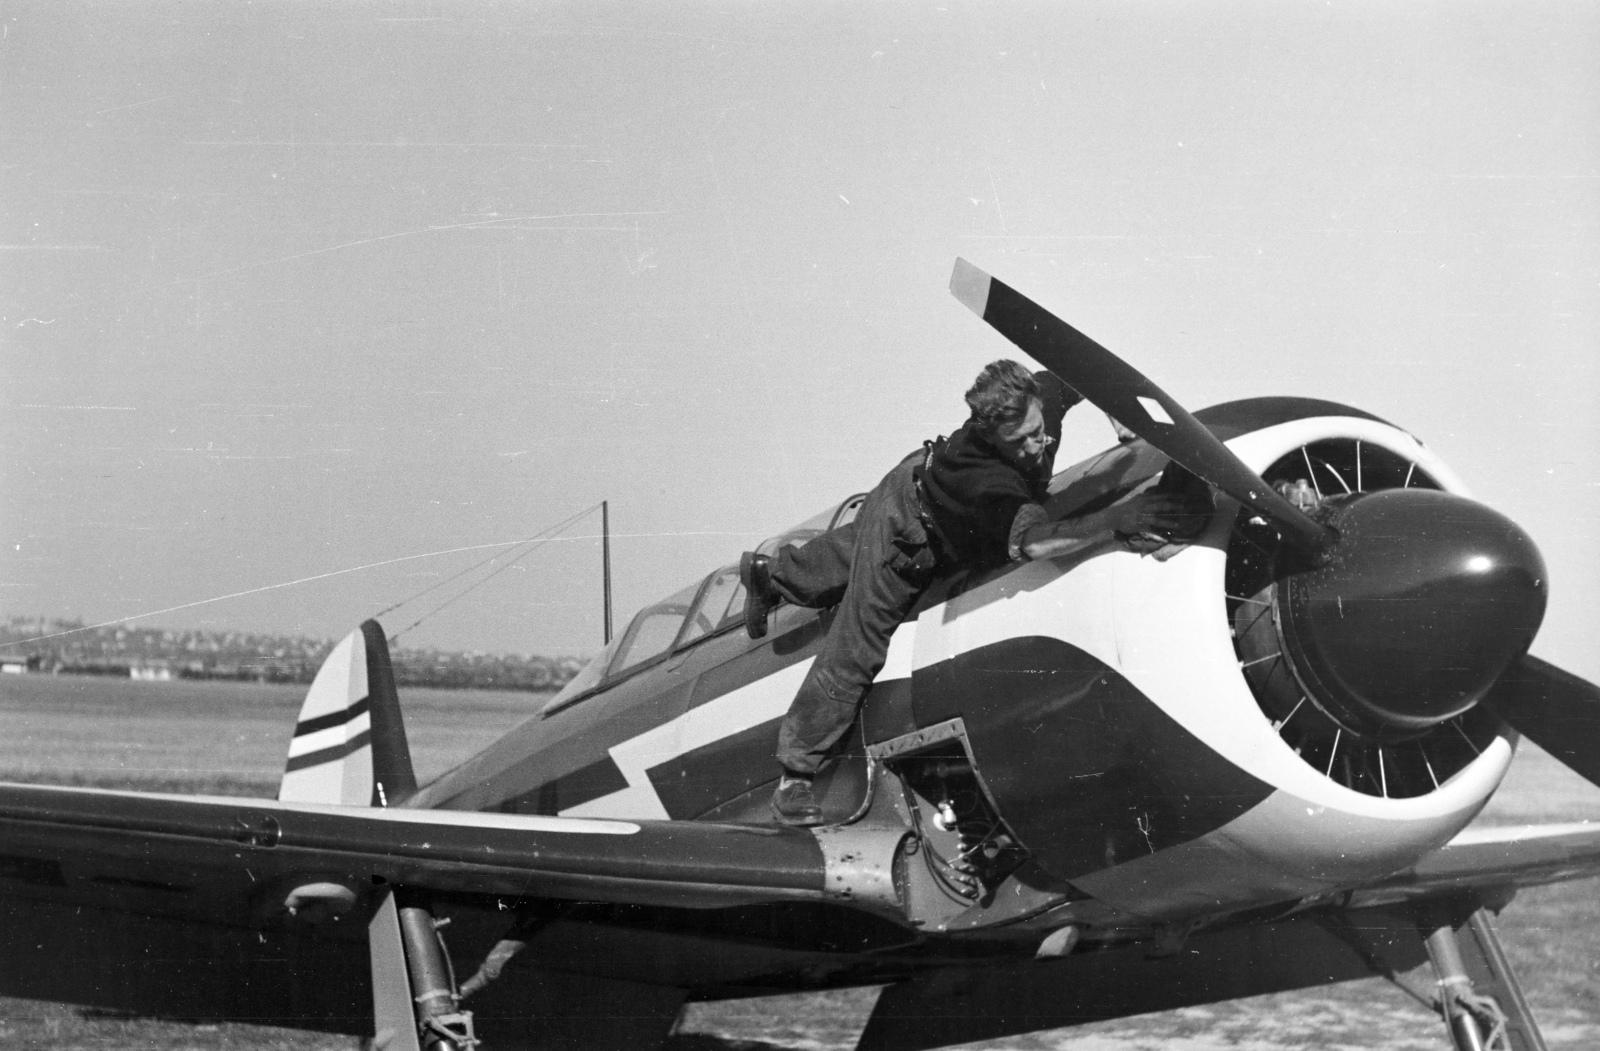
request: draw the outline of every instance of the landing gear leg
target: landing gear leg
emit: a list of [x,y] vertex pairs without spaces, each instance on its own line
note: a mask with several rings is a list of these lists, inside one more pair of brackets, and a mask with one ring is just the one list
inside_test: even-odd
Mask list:
[[1544,1042],[1493,929],[1488,911],[1479,908],[1465,923],[1453,923],[1442,914],[1425,917],[1420,925],[1438,981],[1438,1008],[1444,1020],[1455,1051],[1547,1051]]
[[368,926],[376,1033],[372,1044],[376,1051],[473,1051],[477,1046],[471,1012],[459,1010],[459,999],[437,924],[425,900],[400,891],[384,891],[380,906]]
[[[1476,995],[1466,970],[1454,932],[1449,926],[1440,926],[1427,935],[1426,944],[1436,972],[1440,993],[1439,1006],[1455,1051],[1488,1051],[1491,1039],[1503,1032],[1503,1026],[1492,1027],[1486,1035],[1482,1023],[1491,1021],[1481,1007],[1474,1009],[1473,1001],[1483,999]],[[1500,1011],[1495,1004],[1494,1013]]]

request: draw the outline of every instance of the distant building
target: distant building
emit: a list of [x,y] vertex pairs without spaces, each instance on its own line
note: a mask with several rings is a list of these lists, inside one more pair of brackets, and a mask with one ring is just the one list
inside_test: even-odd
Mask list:
[[174,677],[173,669],[169,666],[164,664],[156,664],[140,665],[136,664],[129,667],[129,679],[144,681],[171,681]]
[[12,657],[0,658],[0,674],[20,674],[39,671],[40,667],[40,657],[36,655],[24,657]]

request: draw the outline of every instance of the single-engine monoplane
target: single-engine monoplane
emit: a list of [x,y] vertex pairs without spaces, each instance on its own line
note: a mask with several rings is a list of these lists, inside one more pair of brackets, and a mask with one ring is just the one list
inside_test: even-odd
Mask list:
[[[1523,886],[1600,874],[1600,828],[1577,824],[1489,831],[1468,826],[1503,779],[1522,735],[1600,784],[1600,689],[1530,655],[1549,587],[1539,550],[1512,520],[1471,498],[1457,474],[1403,428],[1349,406],[1299,397],[1255,398],[1191,413],[1130,366],[1020,293],[958,259],[951,286],[957,300],[1137,436],[1056,475],[1047,510],[1057,518],[1090,512],[1182,475],[1210,486],[1216,509],[1197,538],[1099,537],[1063,557],[941,577],[898,631],[853,733],[816,781],[828,823],[812,831],[776,826],[769,812],[776,727],[829,628],[831,612],[780,607],[767,638],[745,636],[737,566],[716,569],[642,611],[539,713],[433,784],[416,784],[382,628],[369,620],[334,649],[306,696],[277,800],[182,796],[10,784],[0,786],[0,992],[155,1015],[249,1021],[374,1037],[379,1048],[650,1047],[665,1039],[684,1000],[884,985],[859,1046],[904,1051],[1350,979],[1433,966],[1430,998],[1457,1049],[1544,1047],[1491,920]],[[860,503],[855,495],[764,544],[768,552],[848,524]]]

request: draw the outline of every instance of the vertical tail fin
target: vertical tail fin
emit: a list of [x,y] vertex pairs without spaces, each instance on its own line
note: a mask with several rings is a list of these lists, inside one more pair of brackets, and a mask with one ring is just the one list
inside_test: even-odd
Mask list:
[[284,801],[364,806],[385,806],[399,803],[417,789],[395,686],[389,652],[382,628],[375,620],[368,620],[339,643],[324,662],[309,689],[297,721],[278,798]]

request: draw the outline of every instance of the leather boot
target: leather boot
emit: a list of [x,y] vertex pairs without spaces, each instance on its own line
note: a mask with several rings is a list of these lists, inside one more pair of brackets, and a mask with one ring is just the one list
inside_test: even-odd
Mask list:
[[740,578],[746,590],[746,598],[744,616],[747,633],[751,639],[760,639],[767,633],[769,613],[782,601],[771,582],[771,569],[769,556],[746,551],[740,558]]
[[785,773],[778,784],[771,801],[772,812],[780,823],[798,827],[810,827],[822,824],[823,816],[812,790],[812,779]]

